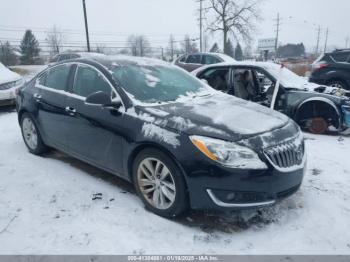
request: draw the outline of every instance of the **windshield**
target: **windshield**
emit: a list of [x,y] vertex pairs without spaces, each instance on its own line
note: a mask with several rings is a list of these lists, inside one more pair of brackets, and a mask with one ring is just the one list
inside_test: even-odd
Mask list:
[[275,64],[270,64],[272,65],[268,65],[265,69],[269,72],[270,72],[273,77],[277,79],[276,80],[280,77],[281,84],[285,87],[296,88],[301,88],[308,83],[307,80],[302,77],[299,76],[284,66],[281,70],[281,65]]
[[125,91],[133,96],[136,100],[147,103],[167,102],[174,101],[184,96],[192,96],[209,94],[209,88],[205,86],[202,82],[196,79],[182,70],[172,66],[154,65],[137,65],[132,64],[128,65],[114,66],[111,70],[115,79],[121,84]]

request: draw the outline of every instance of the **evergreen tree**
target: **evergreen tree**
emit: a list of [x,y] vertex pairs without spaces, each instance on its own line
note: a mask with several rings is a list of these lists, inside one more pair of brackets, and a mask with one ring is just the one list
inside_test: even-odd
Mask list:
[[235,55],[235,51],[232,43],[230,39],[228,39],[228,42],[226,46],[225,54],[226,54],[234,58]]
[[210,52],[215,53],[219,53],[220,51],[220,50],[217,43],[214,43],[214,44],[209,51]]
[[235,59],[238,61],[242,61],[243,59],[243,52],[240,44],[238,43],[235,50]]
[[20,48],[22,55],[20,59],[22,64],[35,64],[35,58],[39,56],[40,49],[39,47],[39,43],[36,39],[31,30],[26,30],[25,34],[21,42],[20,47]]

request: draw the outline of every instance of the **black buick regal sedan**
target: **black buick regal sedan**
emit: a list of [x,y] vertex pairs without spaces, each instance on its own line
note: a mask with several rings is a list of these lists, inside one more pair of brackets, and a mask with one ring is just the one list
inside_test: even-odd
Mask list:
[[134,183],[137,192],[147,208],[160,216],[169,217],[177,216],[189,208],[198,209],[230,209],[253,208],[269,205],[296,192],[302,183],[306,160],[303,137],[298,126],[286,116],[257,104],[245,101],[214,90],[178,67],[156,60],[143,58],[98,56],[59,63],[43,71],[19,90],[17,98],[18,117],[25,143],[31,153],[41,155],[50,148],[54,148]]

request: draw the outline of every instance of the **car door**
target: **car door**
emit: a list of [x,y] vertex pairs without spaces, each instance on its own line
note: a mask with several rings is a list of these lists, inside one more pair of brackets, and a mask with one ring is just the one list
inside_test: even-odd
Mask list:
[[41,128],[42,135],[44,136],[46,141],[51,145],[60,149],[65,150],[67,141],[67,131],[66,124],[69,117],[65,109],[66,107],[68,82],[72,72],[72,68],[70,64],[63,64],[51,68],[35,83],[38,93],[34,93],[34,97],[38,103],[38,121]]
[[75,71],[74,82],[70,90],[71,94],[68,99],[67,104],[68,109],[71,115],[69,123],[69,133],[68,137],[69,145],[69,151],[80,158],[105,169],[115,172],[121,172],[122,166],[122,139],[119,131],[122,120],[122,115],[121,110],[105,107],[101,105],[94,105],[85,103],[85,99],[91,94],[101,91],[110,95],[115,100],[118,96],[113,87],[102,73],[93,66],[82,64],[78,64]]

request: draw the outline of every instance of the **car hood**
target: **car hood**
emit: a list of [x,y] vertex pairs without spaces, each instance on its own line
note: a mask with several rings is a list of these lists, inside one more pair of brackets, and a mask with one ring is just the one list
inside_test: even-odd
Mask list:
[[0,63],[0,84],[8,83],[11,82],[16,81],[21,79],[21,76],[16,73],[11,71],[4,66],[4,65]]
[[293,87],[289,87],[286,89],[300,90],[298,91],[307,92],[313,92],[318,94],[322,94],[328,96],[334,96],[340,98],[345,98],[345,97],[349,98],[350,96],[350,91],[344,89],[336,88],[337,87],[324,86],[312,83],[305,83],[305,84],[298,88]]
[[174,129],[192,135],[203,135],[232,141],[236,141],[274,130],[283,127],[289,122],[289,118],[278,112],[251,102],[236,98],[232,96],[218,92],[206,97],[200,97],[163,105],[148,107],[140,107],[138,114],[146,120],[151,121],[158,125]]

